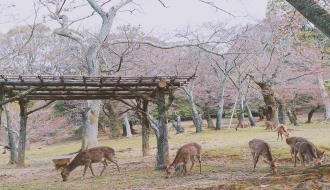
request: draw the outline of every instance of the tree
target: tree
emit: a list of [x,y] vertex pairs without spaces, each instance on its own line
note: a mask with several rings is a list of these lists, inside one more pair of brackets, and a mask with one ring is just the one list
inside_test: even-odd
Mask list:
[[[48,9],[51,13],[50,17],[58,22],[62,26],[59,28],[54,30],[55,33],[59,35],[70,39],[78,43],[81,47],[84,53],[85,59],[87,65],[88,75],[100,75],[100,63],[98,59],[99,52],[110,31],[115,17],[118,11],[123,7],[128,4],[132,2],[132,0],[123,0],[111,7],[106,11],[102,10],[102,5],[99,5],[97,1],[93,0],[88,0],[89,5],[102,20],[102,24],[94,40],[84,37],[79,31],[75,31],[69,28],[71,24],[77,21],[70,21],[67,16],[63,14],[63,7],[66,1],[60,2],[62,1],[43,1],[44,4]],[[94,147],[98,145],[97,133],[98,127],[98,122],[100,107],[100,100],[87,100],[87,106],[92,109],[88,112],[90,119],[90,123],[86,123],[84,126],[83,135],[86,139],[82,141],[82,150]],[[55,4],[56,9],[53,13],[49,6],[51,4]]]

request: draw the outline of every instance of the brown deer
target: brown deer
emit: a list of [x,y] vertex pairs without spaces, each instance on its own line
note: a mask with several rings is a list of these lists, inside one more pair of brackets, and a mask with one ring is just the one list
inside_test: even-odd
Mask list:
[[271,152],[271,149],[268,143],[262,140],[258,139],[254,139],[248,142],[252,154],[254,163],[253,170],[254,171],[256,171],[256,165],[258,161],[260,155],[261,155],[268,161],[264,161],[270,166],[270,169],[274,172],[272,173],[277,173],[277,169],[275,161],[276,163],[277,158],[274,159]]
[[314,159],[314,164],[317,165],[321,165],[322,163],[320,158],[318,158],[317,154],[316,149],[312,144],[307,142],[302,142],[300,141],[294,144],[294,155],[295,159],[294,160],[294,167],[296,167],[297,153],[299,153],[301,163],[304,168],[305,166],[305,157],[308,157],[312,162]]
[[268,130],[270,127],[271,130],[275,129],[275,125],[272,123],[274,122],[268,121],[265,122],[266,126],[266,130]]
[[69,165],[62,170],[61,174],[63,181],[66,181],[72,171],[79,166],[85,165],[84,170],[83,176],[82,179],[84,177],[87,169],[89,167],[91,171],[93,176],[95,176],[92,168],[91,163],[102,162],[104,166],[100,174],[100,177],[106,168],[108,164],[107,164],[106,160],[108,160],[116,164],[117,166],[118,171],[120,172],[119,166],[118,165],[114,159],[114,155],[115,155],[114,149],[104,146],[100,146],[102,147],[96,147],[88,149],[79,153],[72,161]]
[[290,150],[292,161],[294,161],[294,144],[298,142],[307,142],[311,144],[311,145],[315,147],[317,155],[318,158],[321,159],[323,158],[325,151],[323,151],[323,152],[318,149],[315,145],[305,138],[303,137],[288,137],[290,138],[286,138],[286,143],[290,146]]
[[239,127],[244,128],[245,127],[249,127],[250,130],[250,121],[242,121],[238,123],[235,129],[237,132],[237,130]]
[[289,132],[287,131],[287,127],[285,125],[281,124],[279,124],[276,129],[277,133],[278,133],[278,137],[277,141],[279,140],[279,136],[281,136],[281,140],[283,141],[283,137],[282,134],[284,134],[287,139],[289,136]]
[[166,178],[168,178],[173,175],[174,171],[175,173],[175,168],[181,163],[183,162],[183,169],[181,175],[184,171],[184,175],[188,174],[187,173],[187,169],[186,166],[190,159],[192,163],[192,165],[189,171],[190,173],[195,163],[194,157],[196,156],[199,162],[200,170],[200,174],[201,172],[201,159],[202,147],[198,144],[194,142],[183,145],[181,148],[178,149],[178,150],[175,158],[171,165],[168,166],[166,170],[167,173]]

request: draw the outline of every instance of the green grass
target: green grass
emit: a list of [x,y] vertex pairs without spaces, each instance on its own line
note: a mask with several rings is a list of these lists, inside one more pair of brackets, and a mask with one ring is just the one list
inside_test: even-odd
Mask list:
[[[100,145],[109,146],[116,150],[116,159],[121,167],[122,173],[118,173],[114,165],[110,164],[102,177],[92,177],[90,170],[87,171],[85,179],[81,181],[82,171],[82,166],[73,171],[67,182],[62,182],[59,172],[54,169],[52,158],[53,157],[74,152],[80,149],[81,145],[81,141],[68,141],[33,149],[26,151],[26,168],[20,169],[12,165],[7,165],[9,158],[9,154],[0,154],[0,189],[126,189],[124,188],[153,189],[183,189],[201,187],[209,187],[227,182],[234,182],[241,179],[234,174],[240,174],[246,177],[269,174],[269,170],[266,164],[259,162],[257,166],[257,172],[251,174],[252,160],[248,145],[248,141],[254,138],[258,138],[266,140],[270,144],[274,156],[281,158],[290,158],[289,147],[284,141],[277,141],[277,133],[273,131],[266,131],[260,122],[257,127],[249,129],[239,129],[236,131],[232,128],[218,131],[210,130],[205,127],[201,133],[195,133],[195,128],[184,125],[185,129],[185,133],[175,134],[175,131],[169,131],[169,137],[170,157],[172,162],[177,150],[180,146],[188,142],[198,142],[203,147],[203,174],[199,175],[198,163],[193,169],[192,173],[184,177],[177,177],[169,179],[165,179],[165,171],[155,171],[156,137],[153,135],[150,136],[150,156],[142,157],[141,144],[142,140],[140,134],[129,138],[103,140],[99,142]],[[288,126],[289,131],[291,136],[302,136],[307,138],[313,142],[318,147],[330,148],[330,141],[328,137],[330,126],[327,124],[301,124],[301,126]],[[278,168],[281,173],[288,171],[302,169],[300,168],[293,168],[291,164],[287,165],[280,164]],[[102,165],[96,163],[94,167],[94,172],[98,175]],[[283,186],[274,183],[271,187],[275,189],[279,189]],[[187,168],[190,169],[190,162]],[[292,187],[296,183],[291,183]]]

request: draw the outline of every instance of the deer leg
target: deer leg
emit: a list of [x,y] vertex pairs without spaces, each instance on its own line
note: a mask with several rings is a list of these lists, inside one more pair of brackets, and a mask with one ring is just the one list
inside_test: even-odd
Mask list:
[[301,164],[304,168],[305,166],[305,158],[303,154],[302,156],[302,154],[299,150],[299,155],[301,159]]
[[255,153],[253,158],[254,160],[254,165],[253,170],[255,173],[256,169],[255,170],[256,166],[256,165],[258,161],[259,157],[260,156],[255,155],[257,154]]
[[194,156],[192,157],[191,158],[192,165],[189,171],[190,173],[195,163]]
[[89,166],[90,166],[91,162],[87,162],[89,163],[85,164],[84,171],[82,179],[83,179]]
[[102,162],[104,166],[100,174],[101,177],[103,173],[107,166],[106,160],[103,160]]
[[118,172],[120,173],[119,165],[118,165],[116,161],[114,161],[114,159],[108,156],[106,156],[106,159],[114,163],[115,164],[116,164]]
[[95,176],[94,171],[93,173],[92,165],[90,163],[89,167],[91,171],[93,176]]
[[199,161],[200,171],[200,175],[201,173],[201,159],[199,155],[197,155],[198,161]]
[[294,167],[296,167],[297,153],[297,151],[295,147],[294,149]]

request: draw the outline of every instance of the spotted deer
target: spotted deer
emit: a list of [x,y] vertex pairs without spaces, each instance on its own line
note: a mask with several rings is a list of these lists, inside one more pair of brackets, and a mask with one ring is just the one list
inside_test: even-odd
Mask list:
[[72,161],[69,165],[62,169],[61,175],[64,182],[65,181],[66,181],[72,171],[79,166],[85,166],[84,169],[83,177],[82,178],[84,177],[87,169],[89,167],[91,171],[93,176],[95,176],[91,165],[93,163],[102,162],[104,166],[100,174],[100,177],[108,165],[106,161],[107,160],[108,160],[116,164],[118,171],[121,172],[117,163],[114,159],[114,155],[115,155],[114,149],[104,146],[100,146],[102,147],[96,147],[88,149],[79,153]]
[[316,149],[311,143],[299,141],[298,142],[294,144],[294,158],[295,156],[294,163],[294,167],[296,167],[297,154],[299,153],[299,155],[301,163],[302,166],[305,167],[305,157],[306,157],[310,158],[308,159],[315,162],[313,163],[316,165],[321,165],[322,163],[320,158],[318,158]]
[[281,140],[283,141],[283,135],[282,137],[283,133],[287,139],[289,137],[289,133],[286,126],[282,124],[279,124],[276,129],[276,130],[278,134],[277,142],[279,140],[279,136],[281,136]]
[[192,165],[189,171],[190,173],[195,163],[194,157],[196,156],[199,162],[200,170],[200,174],[201,172],[201,157],[202,147],[198,144],[194,142],[183,145],[181,148],[178,149],[178,150],[175,158],[171,165],[168,166],[166,170],[167,176],[166,174],[166,178],[168,178],[172,176],[175,171],[175,168],[182,163],[183,163],[183,169],[181,175],[184,171],[184,175],[187,174],[187,170],[186,166],[190,159],[192,163]]
[[273,122],[269,121],[265,121],[266,127],[266,129],[267,131],[270,127],[271,130],[275,129],[275,124],[274,126]]
[[274,172],[272,173],[277,173],[277,171],[276,162],[277,158],[274,159],[271,152],[271,149],[268,143],[262,140],[258,139],[254,139],[248,142],[249,145],[253,159],[254,164],[253,169],[253,171],[256,171],[256,165],[258,161],[260,155],[261,155],[267,160],[263,160],[270,166],[270,169]]
[[245,127],[249,127],[250,130],[250,121],[242,121],[238,123],[235,129],[237,132],[237,130],[239,127],[244,128]]

